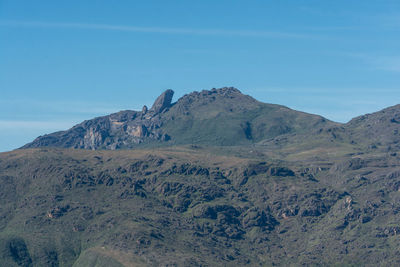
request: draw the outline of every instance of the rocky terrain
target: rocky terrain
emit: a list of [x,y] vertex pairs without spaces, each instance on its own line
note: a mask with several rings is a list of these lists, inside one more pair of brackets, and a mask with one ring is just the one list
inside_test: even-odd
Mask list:
[[39,137],[31,143],[27,144],[22,148],[28,148],[48,146],[55,147],[89,149],[109,149],[134,148],[144,144],[163,145],[193,144],[228,145],[248,144],[287,133],[308,133],[311,129],[337,125],[319,116],[292,110],[283,106],[261,103],[250,97],[242,94],[239,90],[230,87],[196,92],[183,96],[176,103],[172,103],[173,90],[167,90],[157,98],[151,109],[144,106],[141,112],[135,111],[122,111],[110,115],[89,120],[75,126],[71,129]]
[[142,111],[124,111],[84,122],[68,130],[43,136],[20,149],[0,154],[0,266],[274,266],[396,266],[400,264],[400,156],[399,151],[400,105],[358,117],[345,124],[336,123],[319,116],[292,110],[283,106],[261,103],[233,88],[222,88],[188,94],[172,104],[172,89],[164,92],[150,109],[144,107]]
[[24,146],[23,148],[47,146],[62,147],[69,147],[85,149],[117,149],[123,147],[132,147],[147,140],[154,140],[169,141],[169,135],[163,134],[160,128],[163,123],[161,119],[161,114],[168,109],[171,105],[173,94],[173,90],[168,90],[158,97],[150,110],[145,105],[141,112],[133,111],[123,111],[106,116],[89,120],[75,126],[69,130],[43,136],[38,138],[31,143]]

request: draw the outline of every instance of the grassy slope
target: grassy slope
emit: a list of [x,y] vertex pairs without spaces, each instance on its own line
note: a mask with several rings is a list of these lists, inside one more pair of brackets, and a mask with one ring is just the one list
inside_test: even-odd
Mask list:
[[219,95],[218,91],[205,91],[198,93],[194,93],[184,96],[167,112],[162,117],[165,122],[163,128],[166,133],[172,137],[172,144],[192,144],[215,145],[221,146],[251,144],[262,140],[276,137],[280,135],[289,133],[302,134],[307,133],[311,131],[330,126],[335,126],[336,124],[316,115],[309,114],[293,110],[283,106],[271,104],[267,104],[259,102],[249,96],[244,95],[237,91],[230,92],[228,97]]
[[[40,266],[109,266],[140,266],[165,264],[190,265],[224,265],[321,264],[381,264],[389,266],[399,262],[397,237],[400,205],[399,186],[400,182],[399,159],[396,154],[380,153],[354,155],[338,149],[339,155],[325,153],[322,160],[315,160],[316,155],[308,151],[309,156],[290,157],[290,161],[268,158],[262,149],[257,153],[247,148],[226,148],[215,155],[213,148],[176,147],[156,150],[96,151],[44,149],[20,150],[0,154],[0,264],[10,266],[18,264]],[[294,171],[293,176],[286,168]]]

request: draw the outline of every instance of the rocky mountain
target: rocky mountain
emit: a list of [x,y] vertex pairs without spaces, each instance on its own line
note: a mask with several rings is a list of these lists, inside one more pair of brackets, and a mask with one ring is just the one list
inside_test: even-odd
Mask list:
[[147,140],[158,140],[165,141],[169,140],[169,136],[163,133],[160,128],[164,122],[161,119],[161,114],[169,108],[171,104],[173,94],[173,90],[167,90],[157,98],[150,111],[145,105],[141,112],[133,111],[124,111],[86,121],[79,124],[66,131],[62,131],[39,137],[31,143],[27,144],[23,148],[48,146],[55,147],[91,149],[115,149],[123,147],[132,147]]
[[163,144],[167,145],[186,144],[227,145],[236,145],[249,144],[288,133],[295,133],[300,134],[307,133],[314,129],[337,125],[319,116],[292,110],[284,106],[262,103],[249,96],[244,95],[237,89],[230,87],[217,89],[206,90],[189,94],[182,97],[175,103],[171,103],[173,94],[173,90],[167,90],[157,98],[151,109],[144,106],[141,112],[135,111],[124,111],[82,122],[68,130],[42,136],[22,148],[28,148],[49,146],[54,147],[90,149],[107,149],[134,148],[141,144]]
[[400,149],[400,105],[396,105],[382,110],[375,113],[363,115],[355,118],[346,124],[346,128],[350,133],[351,137],[357,142],[362,143],[368,140],[370,147],[375,148],[379,146],[385,146],[389,150],[395,148]]
[[159,96],[149,110],[145,105],[141,111],[127,110],[85,121],[67,130],[41,136],[21,148],[48,147],[75,148],[84,149],[127,149],[141,147],[168,146],[188,144],[225,146],[259,144],[267,144],[271,146],[286,147],[301,143],[315,148],[321,145],[326,145],[333,142],[337,145],[352,145],[356,144],[373,148],[391,149],[400,145],[399,127],[400,123],[400,105],[394,106],[372,114],[367,114],[356,118],[345,124],[336,123],[319,116],[298,111],[279,105],[262,103],[249,96],[242,94],[238,89],[230,87],[206,90],[185,95],[172,104],[173,90],[168,90]]
[[394,106],[375,113],[363,115],[343,124],[332,122],[322,117],[293,110],[282,106],[262,103],[232,87],[190,93],[172,103],[173,91],[168,89],[158,98],[150,109],[143,107],[142,111],[124,111],[82,122],[69,130],[42,136],[20,149],[0,154],[0,266],[92,266],[97,267],[148,266],[400,266],[400,156],[399,152],[400,106]]

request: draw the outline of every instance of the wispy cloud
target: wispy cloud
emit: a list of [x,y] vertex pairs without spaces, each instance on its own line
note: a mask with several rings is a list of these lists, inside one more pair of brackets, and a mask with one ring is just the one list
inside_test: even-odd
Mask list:
[[392,56],[384,55],[369,55],[361,53],[345,53],[344,55],[362,60],[372,68],[379,70],[381,70],[393,72],[400,72],[400,56],[396,55],[390,55]]
[[397,29],[397,31],[400,27],[400,13],[391,13],[389,14],[381,14],[374,16],[373,17],[373,21],[383,27],[390,29]]
[[11,130],[9,129],[16,130],[56,130],[67,129],[71,127],[75,124],[75,122],[57,121],[37,121],[15,120],[0,120],[0,129],[5,130]]
[[47,101],[27,99],[0,99],[0,105],[1,103],[0,112],[4,110],[11,107],[29,107],[29,109],[38,112],[45,109],[49,113],[79,114],[85,115],[87,114],[99,116],[103,114],[107,114],[117,112],[121,110],[140,110],[142,105],[135,105],[131,106],[100,102],[90,102],[68,101],[56,101],[52,100]]
[[370,60],[373,65],[378,69],[395,72],[400,72],[400,56],[389,57],[385,56],[383,57],[372,58],[371,60]]
[[143,33],[173,34],[182,35],[214,35],[216,36],[221,35],[226,36],[249,37],[279,38],[314,38],[317,36],[306,34],[276,31],[243,30],[213,29],[201,29],[179,28],[155,27],[145,27],[122,25],[96,24],[82,23],[66,23],[50,22],[28,21],[0,21],[0,26],[24,27],[47,28],[65,28],[70,29],[93,30],[116,31]]

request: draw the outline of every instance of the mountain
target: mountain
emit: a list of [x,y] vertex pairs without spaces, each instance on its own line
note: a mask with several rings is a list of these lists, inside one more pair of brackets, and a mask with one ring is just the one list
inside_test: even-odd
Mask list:
[[400,105],[358,117],[344,124],[332,122],[322,117],[297,111],[278,105],[261,103],[233,87],[189,93],[172,103],[173,91],[169,89],[159,96],[150,109],[143,107],[142,111],[124,111],[82,122],[68,130],[39,137],[23,148],[0,154],[0,266],[92,266],[97,267],[148,266],[396,266],[400,264],[400,245],[398,241],[400,230],[400,155],[399,151]]
[[304,134],[315,128],[321,128],[336,125],[323,117],[292,110],[284,106],[262,103],[249,96],[243,94],[237,89],[230,87],[195,92],[181,97],[176,103],[172,103],[173,90],[167,90],[157,98],[150,110],[145,105],[141,111],[124,111],[82,122],[68,130],[54,133],[39,137],[31,143],[27,144],[22,148],[29,148],[49,146],[54,147],[91,149],[108,149],[131,148],[137,147],[142,144],[166,145],[189,144],[218,145],[238,145],[249,144],[288,133]]
[[395,153],[368,153],[361,155],[331,156],[321,160],[307,161],[302,156],[293,161],[272,160],[262,155],[254,155],[249,149],[246,157],[227,154],[216,155],[207,149],[184,147],[144,150],[92,151],[48,148],[19,150],[0,154],[0,266],[235,266],[314,265],[367,265],[394,266],[400,263],[398,235],[400,215],[399,189],[400,185],[400,156]]
[[346,124],[346,128],[350,133],[351,137],[358,142],[362,143],[368,140],[369,142],[369,146],[375,148],[379,146],[385,146],[389,150],[394,148],[399,149],[400,147],[400,105],[396,105],[371,114],[362,115],[353,119],[348,123]]

